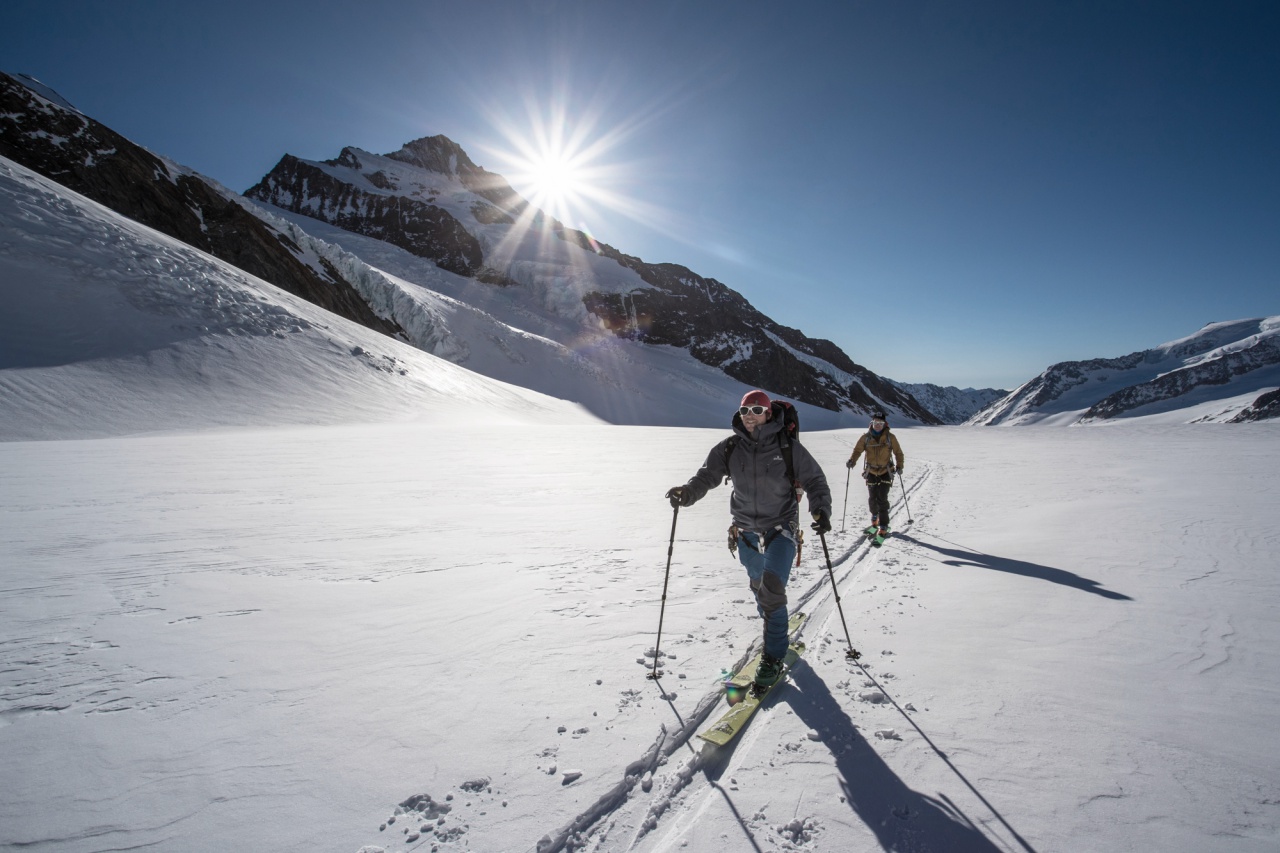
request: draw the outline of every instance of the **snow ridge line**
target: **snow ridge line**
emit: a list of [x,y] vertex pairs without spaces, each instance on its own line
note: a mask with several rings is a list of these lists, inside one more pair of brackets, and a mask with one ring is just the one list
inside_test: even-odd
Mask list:
[[[688,719],[673,731],[663,725],[656,739],[641,757],[627,765],[620,780],[590,806],[554,833],[545,834],[531,850],[535,853],[560,853],[572,839],[577,847],[581,834],[622,807],[641,778],[654,771],[682,746],[687,746],[693,753],[668,780],[663,790],[651,805],[629,846],[633,845],[656,827],[659,819],[670,806],[673,800],[693,779],[706,760],[708,747],[698,751],[689,742],[719,705],[724,689],[720,687],[704,696]],[[832,559],[832,568],[849,564],[836,578],[837,586],[850,578],[871,552],[870,541],[863,537],[857,543]],[[800,597],[796,606],[802,609],[820,592],[832,595],[827,574],[821,574]],[[907,493],[915,493],[931,477],[931,469],[926,465]],[[738,661],[733,669],[741,668],[756,651],[762,640],[756,639]],[[802,636],[810,623],[806,623],[797,636]],[[902,504],[900,500],[891,506],[896,510]],[[665,688],[661,697],[666,698]],[[825,603],[825,599],[814,605]]]

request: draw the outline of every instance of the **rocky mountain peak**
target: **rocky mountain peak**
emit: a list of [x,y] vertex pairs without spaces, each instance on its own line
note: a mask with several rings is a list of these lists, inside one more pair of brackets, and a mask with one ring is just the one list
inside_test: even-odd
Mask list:
[[467,189],[496,205],[508,213],[518,215],[528,204],[501,176],[487,171],[473,162],[461,146],[444,135],[436,135],[421,138],[408,142],[400,150],[384,155],[388,159],[404,163],[424,170],[458,178]]
[[461,146],[442,134],[418,139],[408,142],[398,151],[385,155],[389,159],[406,163],[426,170],[448,175],[462,177],[466,175],[484,171],[474,164]]

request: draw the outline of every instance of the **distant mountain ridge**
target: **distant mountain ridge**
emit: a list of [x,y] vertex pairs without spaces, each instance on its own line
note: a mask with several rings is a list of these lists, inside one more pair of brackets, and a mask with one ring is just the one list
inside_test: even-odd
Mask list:
[[1250,419],[1275,417],[1275,407],[1268,402],[1268,394],[1280,386],[1280,316],[1208,324],[1193,335],[1121,357],[1058,363],[1000,400],[994,401],[967,421],[972,425],[1012,425],[1037,423],[1088,424],[1119,418],[1158,415],[1191,421],[1236,422],[1246,409],[1254,413]]
[[976,413],[991,403],[1006,396],[1010,391],[1003,389],[983,389],[944,387],[929,383],[894,383],[911,395],[944,423],[952,425],[962,424]]

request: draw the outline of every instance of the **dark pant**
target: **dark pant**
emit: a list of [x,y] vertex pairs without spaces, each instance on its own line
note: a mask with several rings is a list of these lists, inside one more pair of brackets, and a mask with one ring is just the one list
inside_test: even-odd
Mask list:
[[770,538],[762,554],[760,550],[760,534],[752,532],[741,533],[737,550],[740,561],[748,573],[751,588],[756,597],[758,611],[764,620],[764,651],[775,658],[784,658],[788,647],[788,614],[785,590],[796,554],[796,544],[790,536],[779,533]]
[[877,521],[880,527],[888,527],[890,516],[890,493],[893,480],[893,473],[879,475],[868,473],[866,479],[869,492],[869,506],[872,517]]

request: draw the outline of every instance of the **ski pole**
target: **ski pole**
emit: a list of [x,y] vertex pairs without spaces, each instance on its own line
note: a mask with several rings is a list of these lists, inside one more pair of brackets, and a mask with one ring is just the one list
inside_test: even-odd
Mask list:
[[846,487],[844,501],[844,506],[842,514],[842,524],[841,533],[845,533],[847,518],[847,507],[851,469],[847,468]]
[[670,567],[673,553],[675,532],[679,506],[675,505],[673,509],[673,517],[666,569],[664,576],[664,585],[662,594],[657,641],[655,645],[653,671],[646,677],[652,680],[656,680],[663,674],[658,668],[660,656],[660,646],[667,594]]
[[902,489],[902,506],[906,506],[906,523],[911,524],[915,524],[915,520],[911,515],[911,503],[906,498],[906,483],[902,482],[902,474],[900,470],[897,476],[897,484],[901,485]]
[[862,654],[853,647],[843,612],[841,601],[834,575],[833,568],[824,533],[819,533],[829,573],[838,610],[849,648],[846,654],[846,658],[851,661],[857,661]]

